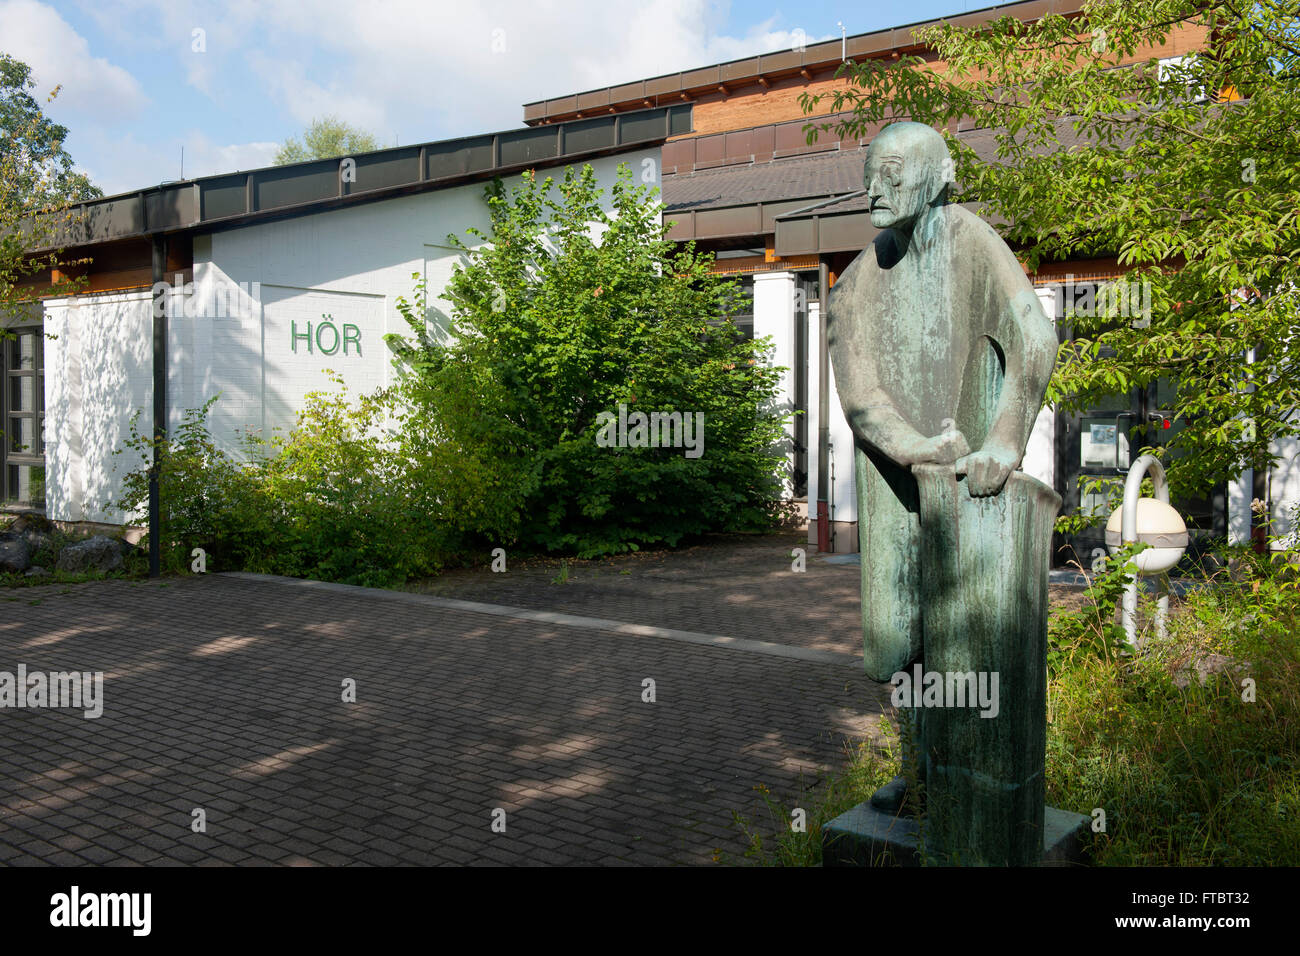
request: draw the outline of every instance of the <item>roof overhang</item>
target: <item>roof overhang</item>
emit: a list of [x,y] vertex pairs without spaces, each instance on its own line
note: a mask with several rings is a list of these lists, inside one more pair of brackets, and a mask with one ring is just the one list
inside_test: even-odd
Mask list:
[[944,23],[962,27],[977,27],[1008,15],[1029,23],[1050,15],[1076,16],[1084,6],[1077,0],[1020,0],[974,11],[836,39],[786,51],[739,59],[713,65],[524,104],[524,122],[530,125],[546,124],[581,115],[616,112],[659,104],[665,101],[686,101],[724,89],[736,89],[752,83],[769,84],[780,79],[801,74],[808,75],[838,68],[844,57],[860,60],[920,49],[913,34],[915,30]]
[[69,250],[135,238],[210,231],[291,217],[479,181],[532,168],[552,167],[664,143],[667,138],[691,127],[691,105],[685,104],[553,125],[491,133],[370,152],[349,157],[356,165],[346,176],[342,158],[324,159],[164,184],[75,205],[59,214],[68,220],[52,230],[49,239],[28,251]]

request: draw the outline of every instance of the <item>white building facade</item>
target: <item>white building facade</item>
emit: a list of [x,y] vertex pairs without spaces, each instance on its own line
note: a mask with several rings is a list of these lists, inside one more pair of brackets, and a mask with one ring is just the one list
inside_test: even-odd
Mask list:
[[[364,201],[291,204],[288,211],[210,229],[194,228],[188,242],[189,259],[167,273],[166,393],[169,433],[174,433],[186,414],[215,398],[209,417],[210,433],[220,446],[237,451],[246,432],[268,438],[291,428],[311,391],[337,391],[336,377],[353,396],[375,391],[393,381],[393,355],[383,337],[412,332],[396,306],[400,298],[415,302],[417,279],[424,279],[428,293],[426,320],[430,329],[447,326],[450,305],[440,297],[463,254],[448,242],[454,234],[472,249],[482,241],[466,233],[471,226],[491,235],[484,182],[497,174],[509,188],[525,168],[560,182],[568,168],[590,164],[608,212],[620,164],[628,164],[638,182],[654,185],[660,157],[658,143],[671,125],[667,110],[652,111],[661,131],[619,150],[616,120],[594,150],[564,149],[565,134],[582,145],[592,140],[592,123],[570,131],[550,129],[551,154],[526,165],[501,163],[507,144],[494,142],[483,172]],[[38,326],[15,330],[28,334],[43,327],[40,379],[43,383],[43,472],[27,465],[27,481],[14,481],[8,505],[40,506],[53,521],[117,524],[140,523],[144,516],[120,510],[124,476],[142,466],[141,456],[125,450],[133,425],[144,436],[152,431],[154,390],[153,285],[44,300]],[[418,147],[421,171],[426,168],[426,147]]]

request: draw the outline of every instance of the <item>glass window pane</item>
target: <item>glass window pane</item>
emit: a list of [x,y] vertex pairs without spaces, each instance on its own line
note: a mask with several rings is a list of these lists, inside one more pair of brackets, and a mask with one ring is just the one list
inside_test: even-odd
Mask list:
[[15,368],[23,370],[33,370],[36,366],[36,352],[37,346],[35,333],[22,333],[17,336],[14,344],[15,360]]
[[7,492],[9,501],[26,505],[44,505],[44,466],[10,464],[8,468]]
[[35,381],[32,376],[10,376],[10,411],[34,411]]
[[37,450],[34,444],[34,420],[30,417],[10,417],[8,430],[9,448],[11,452],[22,454],[36,454]]
[[1128,419],[1110,415],[1100,418],[1081,418],[1080,449],[1080,467],[1085,469],[1108,468],[1125,468],[1129,466],[1129,446],[1127,428],[1132,422]]

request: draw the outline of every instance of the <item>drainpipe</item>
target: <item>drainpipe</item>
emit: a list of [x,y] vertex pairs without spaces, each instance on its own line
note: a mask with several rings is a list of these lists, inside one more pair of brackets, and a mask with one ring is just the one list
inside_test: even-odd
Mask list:
[[149,577],[160,577],[160,472],[162,464],[161,442],[166,438],[167,418],[167,348],[168,322],[166,312],[167,293],[162,284],[166,282],[167,248],[166,236],[154,235],[152,242],[153,319],[153,460],[149,478]]
[[830,532],[829,508],[830,466],[829,415],[829,359],[827,341],[827,307],[829,270],[824,257],[819,257],[819,285],[818,384],[818,426],[817,513],[818,552],[829,552],[832,548]]

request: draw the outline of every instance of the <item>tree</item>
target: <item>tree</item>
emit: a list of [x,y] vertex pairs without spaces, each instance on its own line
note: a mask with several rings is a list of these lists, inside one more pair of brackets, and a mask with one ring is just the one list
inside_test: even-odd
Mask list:
[[737,282],[709,273],[710,257],[673,246],[652,189],[633,184],[627,165],[621,165],[607,213],[591,166],[567,171],[555,198],[551,177],[540,183],[530,171],[508,195],[498,179],[486,188],[492,234],[470,229],[484,244],[472,250],[455,234],[449,238],[465,255],[442,297],[452,306],[446,335],[428,333],[422,286],[415,303],[399,303],[413,337],[390,336],[418,410],[410,418],[453,454],[462,474],[439,483],[443,489],[476,488],[487,510],[464,520],[487,541],[595,556],[707,532],[767,529],[774,518],[783,418],[773,407],[779,372],[762,361],[768,342],[747,340],[724,315],[736,303]]
[[[1108,308],[1073,317],[1074,339],[1063,344],[1048,400],[1074,410],[1161,379],[1176,382],[1174,433],[1166,453],[1179,458],[1168,474],[1175,493],[1197,493],[1273,461],[1270,442],[1299,432],[1300,381],[1292,342],[1300,312],[1300,136],[1300,11],[1275,0],[1098,0],[1073,19],[1050,15],[1031,25],[1007,16],[972,30],[941,24],[916,33],[948,66],[942,73],[927,69],[920,55],[847,64],[840,69],[852,85],[838,93],[803,96],[807,113],[828,97],[833,111],[851,109],[848,120],[813,125],[863,135],[884,119],[912,119],[942,128],[962,117],[995,132],[998,162],[982,164],[959,138],[946,132],[960,185],[956,201],[975,201],[1000,227],[1029,268],[1071,256],[1116,255],[1151,307],[1149,317],[1128,314],[1119,295],[1107,295]],[[1176,30],[1204,30],[1205,49],[1171,62],[1142,57]]]
[[[29,256],[26,250],[49,248],[60,228],[68,223],[73,215],[62,206],[103,196],[101,191],[73,167],[73,161],[63,146],[68,130],[47,118],[30,92],[35,86],[29,66],[6,54],[0,52],[0,313],[11,314],[21,303],[46,290],[30,280],[46,269],[71,263],[61,262],[57,250]],[[71,287],[65,283],[58,288],[65,292]],[[51,210],[55,213],[39,216],[34,214]],[[57,88],[49,96],[50,101],[59,93]]]
[[325,116],[312,121],[305,131],[301,143],[294,136],[287,139],[275,156],[274,164],[281,165],[315,159],[340,157],[373,151],[381,148],[374,136],[369,133],[351,126],[333,116]]

